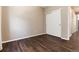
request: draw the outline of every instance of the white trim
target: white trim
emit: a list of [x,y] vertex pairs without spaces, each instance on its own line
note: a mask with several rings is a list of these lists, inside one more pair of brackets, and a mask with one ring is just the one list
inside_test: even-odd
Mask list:
[[66,40],[68,38],[64,38],[62,37],[60,38]]
[[[64,40],[69,40],[69,38],[59,37],[60,38]],[[53,36],[55,35],[47,34]],[[56,37],[58,37],[57,35]]]
[[60,37],[65,40],[70,40],[70,38],[72,35],[72,34],[66,38]]
[[60,37],[65,40],[70,40],[70,38],[72,35],[72,34],[66,38]]
[[[6,41],[2,41],[2,43],[13,42],[14,41],[21,40],[25,38],[28,38],[40,35],[46,34],[48,33],[40,33],[42,34],[33,35],[21,38],[14,39]],[[69,38],[65,38],[61,37],[60,38],[65,40],[69,40]],[[1,47],[0,51],[2,49]],[[50,35],[49,33],[48,35]],[[56,35],[56,37],[57,37],[57,36]]]
[[65,38],[61,37],[61,39],[68,40],[69,40],[69,38]]
[[45,33],[40,33],[42,34],[38,34],[25,37],[21,38],[14,39],[6,41],[2,41],[2,43],[5,43],[14,41],[21,40],[25,38],[28,38],[40,35],[47,34]]

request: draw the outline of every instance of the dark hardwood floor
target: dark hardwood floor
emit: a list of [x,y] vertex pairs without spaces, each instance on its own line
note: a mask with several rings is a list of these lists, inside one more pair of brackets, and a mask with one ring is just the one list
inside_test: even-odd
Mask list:
[[64,40],[60,38],[54,36],[48,35],[44,34],[46,35],[42,35],[30,38],[25,39],[12,42],[6,43],[3,44],[3,50],[0,52],[75,52],[79,51],[79,32],[77,32],[73,34],[69,41]]

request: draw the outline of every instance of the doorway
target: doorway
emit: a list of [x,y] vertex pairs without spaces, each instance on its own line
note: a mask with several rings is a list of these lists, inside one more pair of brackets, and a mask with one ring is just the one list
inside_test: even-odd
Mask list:
[[78,28],[78,32],[79,30],[79,14],[77,14],[77,21],[78,27],[77,25]]

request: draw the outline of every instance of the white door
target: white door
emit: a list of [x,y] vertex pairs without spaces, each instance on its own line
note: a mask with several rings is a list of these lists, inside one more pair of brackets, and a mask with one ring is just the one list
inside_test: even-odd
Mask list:
[[56,36],[61,37],[61,9],[56,9],[58,10],[53,10],[53,11],[46,15],[46,30],[48,34]]

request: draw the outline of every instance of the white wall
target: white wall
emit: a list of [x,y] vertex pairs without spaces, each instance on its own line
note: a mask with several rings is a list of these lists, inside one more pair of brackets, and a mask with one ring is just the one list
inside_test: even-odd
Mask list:
[[30,7],[32,6],[28,7],[22,7],[18,6],[20,7],[16,6],[18,7],[3,7],[3,12],[2,19],[3,19],[2,23],[4,24],[2,24],[3,28],[2,26],[3,31],[2,29],[3,34],[2,32],[3,37],[3,41],[11,40],[21,38],[28,37],[34,35],[45,33],[45,27],[44,23],[45,25],[44,10],[42,8],[38,7]]
[[61,30],[62,35],[61,33],[62,38],[66,38],[66,40],[69,40],[68,35],[68,6],[64,6],[62,7],[61,16],[61,20],[62,28],[61,26],[62,32]]
[[68,27],[69,31],[68,33],[70,33],[68,35],[70,36],[75,32],[78,30],[77,25],[77,20],[76,15],[72,8],[70,6],[68,9],[68,21],[69,29]]
[[72,34],[72,11],[71,7],[68,7],[68,32],[69,38]]
[[[61,23],[61,37],[66,39],[67,40],[66,38],[68,38],[68,7],[66,6],[54,6],[50,7],[46,8],[45,12],[46,10],[46,15],[49,14],[54,10],[61,8],[61,16],[60,14],[61,17],[61,21],[60,19]],[[53,25],[52,23],[51,27]]]
[[1,20],[1,6],[0,9],[0,51],[2,48],[2,40],[1,29],[1,23],[2,25]]
[[68,21],[70,16],[69,15],[69,11],[68,6],[57,6],[49,7],[45,8],[45,11],[43,8],[37,7],[30,7],[32,6],[28,7],[22,7],[18,6],[20,7],[16,6],[18,7],[2,7],[2,37],[3,41],[14,40],[15,39],[27,37],[34,35],[41,34],[42,33],[46,33],[46,24],[45,15],[49,14],[54,10],[61,8],[61,37],[63,38],[67,38],[70,34],[68,32]]
[[73,16],[72,21],[72,33],[76,32],[77,30],[77,18],[75,13],[74,10],[72,14],[73,14],[72,18]]

